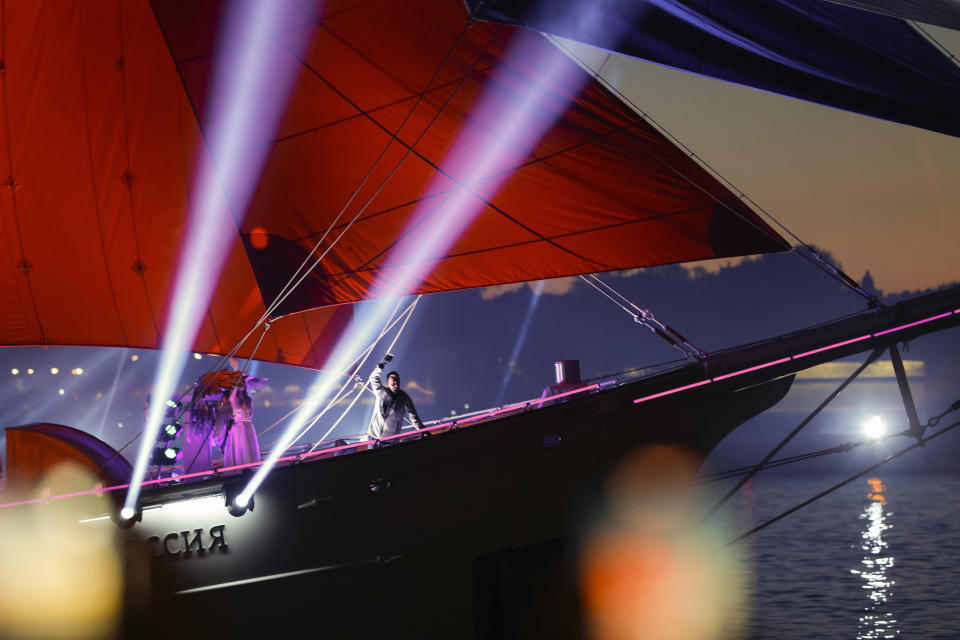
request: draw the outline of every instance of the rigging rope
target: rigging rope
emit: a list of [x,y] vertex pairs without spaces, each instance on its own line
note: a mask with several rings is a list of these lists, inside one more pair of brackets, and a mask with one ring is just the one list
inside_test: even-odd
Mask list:
[[[412,303],[398,317],[396,313],[402,299],[396,305],[387,321],[386,326],[370,344],[356,357],[351,362],[348,368],[356,365],[351,373],[343,374],[348,380],[356,382],[362,380],[356,375],[368,356],[390,328],[394,326],[404,314],[409,313],[413,307]],[[324,409],[309,422],[308,429],[343,397],[349,388],[348,383],[344,383],[329,401]],[[282,435],[267,446],[271,448],[283,439]],[[280,420],[263,431],[261,435],[276,426]],[[298,407],[286,415],[281,421],[301,407]],[[302,436],[304,432],[301,432],[294,441]]]
[[[880,438],[846,443],[825,449],[804,454],[800,454],[753,465],[749,465],[707,475],[695,481],[694,484],[703,484],[732,478],[750,472],[758,467],[762,466],[762,470],[773,468],[835,453],[844,453],[866,444],[875,444],[903,436],[914,437],[911,428]],[[924,429],[935,428],[944,416],[960,408],[960,398],[942,413],[929,419]]]
[[[683,336],[668,326],[658,321],[649,310],[641,308],[624,296],[611,286],[594,274],[578,276],[584,281],[626,312],[639,324],[646,326],[659,337],[678,349],[689,359],[695,362],[699,362],[706,358],[706,354],[694,346]],[[625,306],[629,305],[633,310]]]
[[[802,257],[867,300],[871,307],[881,306],[876,297],[862,289],[859,284],[840,269],[831,263],[765,209],[748,196],[702,158],[602,76],[571,50],[557,37],[545,35],[548,40],[593,76],[595,80],[633,109],[640,118],[653,126],[687,154],[689,158],[693,159],[706,169],[736,194],[740,200],[746,202],[769,219],[800,245],[810,252],[811,256],[797,253]],[[649,155],[669,168],[713,200],[720,206],[726,209],[761,232],[767,233],[753,221],[731,207],[709,192],[652,152],[645,150]]]
[[[299,409],[301,405],[298,405],[289,412],[259,433],[257,437],[261,437],[284,421]],[[384,333],[381,333],[371,344],[362,351],[360,355],[349,363],[348,369],[356,363],[359,358],[371,351],[376,344],[383,337]],[[401,320],[399,319],[411,309],[408,306],[397,318],[392,321],[387,330],[392,329],[395,324]],[[349,379],[354,377],[344,371],[341,375]],[[339,396],[340,391],[337,392]]]
[[[460,34],[448,51],[424,90],[417,97],[416,101],[399,126],[396,134],[392,135],[383,150],[341,210],[304,260],[250,330],[225,354],[204,375],[219,369],[234,356],[239,349],[261,325],[265,323],[273,312],[320,263],[381,191],[449,104],[455,94],[474,70],[495,39],[492,35],[486,46],[478,55],[469,69],[415,141],[408,148],[394,168],[332,243],[316,258],[311,266],[297,279],[300,273],[316,252],[376,169],[394,141],[398,140],[399,133],[419,106],[462,41],[472,23],[468,20]],[[178,395],[177,402],[182,403],[187,391]],[[182,411],[177,414],[176,419],[182,417]]]
[[313,261],[311,265],[300,275],[301,271],[317,252],[323,242],[333,229],[376,169],[398,136],[403,127],[419,106],[473,23],[468,20],[459,36],[449,50],[423,92],[419,94],[415,103],[387,144],[347,202],[319,239],[301,265],[280,291],[254,326],[240,341],[233,351],[245,342],[261,323],[308,277],[371,204],[376,197],[393,177],[450,103],[465,81],[473,72],[495,39],[492,35],[487,44],[477,56],[469,69],[462,77],[443,103],[412,144],[407,147],[405,152],[392,169],[339,234]]
[[960,60],[945,46],[930,33],[921,26],[919,22],[912,20],[905,20],[905,22],[924,36],[940,50],[942,54],[948,57],[956,65],[960,66]]
[[[766,470],[801,462],[832,454],[845,453],[867,444],[877,444],[901,437],[909,435],[909,429],[881,438],[851,442],[820,450],[773,460],[763,465],[761,470]],[[743,467],[736,468],[704,476],[697,480],[692,484],[703,484],[720,481],[736,477],[750,472],[760,465],[748,465]]]
[[[389,353],[398,340],[421,297],[417,296],[411,304],[394,320],[393,318],[396,313],[396,308],[387,324],[377,337],[354,361],[357,365],[349,376],[353,380],[362,385],[357,396],[350,405],[351,409],[366,387],[365,381],[357,375],[360,369],[381,339],[403,318],[403,323],[385,352]],[[306,427],[290,442],[288,449],[301,438],[331,409],[345,396],[349,387],[345,384],[329,402],[323,410],[308,422]],[[334,425],[338,424],[347,412],[344,412]],[[276,446],[280,438],[271,443],[269,447]],[[332,428],[323,437],[329,434]]]
[[919,447],[923,446],[928,442],[947,433],[960,425],[960,420],[925,438],[921,438],[917,442],[906,448],[885,458],[879,462],[856,474],[838,483],[808,499],[740,535],[728,542],[724,547],[729,547],[784,518],[840,488],[894,460]]
[[[353,407],[362,394],[364,390],[372,391],[367,385],[366,381],[357,381],[360,386],[358,392],[352,401],[344,410],[330,428],[312,446],[307,453],[314,451],[330,434],[340,423]],[[408,321],[412,315],[414,309],[422,296],[418,296],[411,305],[402,323],[390,344],[384,352],[390,353],[404,330]],[[291,442],[291,446],[305,434],[321,416],[318,416],[309,426]],[[385,334],[389,329],[385,329],[381,335]]]
[[805,427],[834,399],[870,365],[882,354],[883,348],[877,348],[865,359],[863,363],[816,407],[813,411],[761,460],[752,470],[724,495],[722,499],[706,514],[707,519],[714,513],[744,486],[747,482]]

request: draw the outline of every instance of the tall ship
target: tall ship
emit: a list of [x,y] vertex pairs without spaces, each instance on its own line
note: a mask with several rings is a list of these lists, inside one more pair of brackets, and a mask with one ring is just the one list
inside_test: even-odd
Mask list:
[[[909,423],[906,434],[917,447],[938,435],[917,414],[898,344],[960,324],[960,287],[947,288],[888,305],[778,223],[649,118],[577,55],[571,42],[954,137],[960,133],[960,68],[912,19],[957,27],[949,2],[933,3],[920,16],[912,3],[793,1],[546,2],[459,0],[199,1],[121,0],[101,3],[17,2],[4,7],[0,82],[7,175],[0,208],[0,344],[7,346],[95,346],[161,350],[174,375],[156,383],[142,441],[122,453],[76,425],[36,424],[7,427],[4,513],[83,501],[71,528],[115,534],[125,575],[124,618],[104,635],[237,634],[333,634],[340,637],[589,637],[577,557],[584,537],[583,515],[601,500],[604,479],[639,450],[685,450],[702,460],[734,429],[783,400],[799,372],[860,353],[869,363],[888,352]],[[364,395],[364,377],[421,295],[576,275],[681,354],[682,362],[635,377],[582,380],[575,362],[557,362],[557,381],[538,397],[433,421],[375,441],[331,431],[305,446],[298,438],[328,412]],[[863,299],[862,310],[835,320],[732,348],[707,352],[604,281],[604,272],[793,251]],[[217,367],[197,382],[199,396],[230,390],[253,360],[331,372],[262,458],[214,466],[175,456],[191,404],[176,383],[185,353],[219,355]],[[92,473],[90,485],[15,497],[63,460]]]

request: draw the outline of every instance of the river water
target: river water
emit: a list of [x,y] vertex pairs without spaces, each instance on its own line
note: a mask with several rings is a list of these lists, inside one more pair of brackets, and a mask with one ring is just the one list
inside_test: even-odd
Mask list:
[[[753,588],[747,638],[825,638],[862,639],[885,638],[960,638],[960,478],[950,476],[892,475],[878,474],[861,478],[748,538],[744,543],[752,559]],[[761,476],[754,479],[735,499],[728,512],[736,528],[745,531],[839,481],[842,478],[774,476],[766,479]]]

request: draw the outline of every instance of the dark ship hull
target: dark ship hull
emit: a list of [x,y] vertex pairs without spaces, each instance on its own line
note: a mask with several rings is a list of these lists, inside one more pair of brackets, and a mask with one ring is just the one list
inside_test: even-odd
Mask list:
[[[738,424],[777,403],[790,388],[791,376],[748,388],[703,390],[643,406],[632,403],[652,382],[639,382],[478,425],[387,447],[277,469],[256,493],[254,510],[235,518],[227,514],[221,494],[233,491],[223,480],[152,490],[144,495],[143,521],[132,530],[148,539],[154,573],[167,574],[177,593],[176,605],[184,619],[208,621],[212,631],[311,632],[319,627],[362,636],[469,637],[475,628],[496,637],[502,627],[526,628],[526,619],[543,621],[545,603],[504,612],[504,603],[538,602],[551,592],[561,600],[548,606],[566,618],[577,610],[569,556],[600,481],[622,456],[643,445],[669,443],[705,455]],[[167,515],[168,507],[151,510],[152,505],[206,494],[215,496],[188,518]],[[211,619],[211,610],[225,613]]]
[[[598,509],[601,481],[625,455],[645,445],[674,445],[704,457],[735,427],[777,403],[788,392],[796,371],[862,351],[882,348],[960,323],[960,289],[954,289],[717,355],[676,370],[607,389],[590,388],[541,408],[532,407],[482,422],[443,427],[443,431],[374,449],[362,444],[285,462],[271,473],[255,494],[253,509],[234,517],[225,506],[246,482],[247,469],[209,475],[198,481],[147,485],[142,495],[140,520],[125,532],[129,584],[149,584],[149,600],[130,598],[126,631],[133,637],[167,632],[154,623],[160,614],[190,634],[314,634],[331,631],[338,637],[579,637],[582,630],[576,574],[576,546],[592,513]],[[81,527],[115,526],[102,512],[80,523]],[[122,499],[122,486],[103,494]],[[102,511],[117,507],[107,497]]]

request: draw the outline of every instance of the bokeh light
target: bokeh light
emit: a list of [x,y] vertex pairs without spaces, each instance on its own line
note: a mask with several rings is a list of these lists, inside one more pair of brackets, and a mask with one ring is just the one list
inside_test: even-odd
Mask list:
[[715,640],[740,636],[746,619],[747,592],[745,563],[738,547],[724,547],[726,533],[719,525],[703,522],[703,498],[689,487],[700,462],[697,457],[676,447],[654,446],[631,455],[613,473],[607,485],[604,512],[587,537],[580,555],[581,589],[590,637],[608,640]]
[[[93,495],[0,510],[0,638],[64,638],[79,639],[116,637],[123,603],[123,574],[116,527],[82,525],[79,521],[102,508],[101,499]],[[30,494],[17,497],[36,498],[44,494],[61,494],[89,487],[97,480],[77,466],[63,465],[54,469],[34,487]]]

